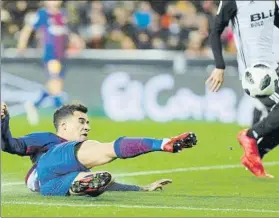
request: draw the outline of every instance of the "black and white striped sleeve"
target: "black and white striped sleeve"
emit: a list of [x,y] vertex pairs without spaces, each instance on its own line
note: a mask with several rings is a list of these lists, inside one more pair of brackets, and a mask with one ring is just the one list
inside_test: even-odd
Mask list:
[[279,27],[279,2],[277,1],[275,1],[275,15],[274,24],[278,29]]
[[225,64],[222,52],[221,34],[228,25],[230,21],[231,20],[236,16],[237,10],[237,6],[235,0],[230,0],[226,1],[220,1],[220,3],[218,9],[217,14],[214,20],[213,26],[211,30],[210,35],[211,46],[214,57],[216,68],[221,69],[225,69]]

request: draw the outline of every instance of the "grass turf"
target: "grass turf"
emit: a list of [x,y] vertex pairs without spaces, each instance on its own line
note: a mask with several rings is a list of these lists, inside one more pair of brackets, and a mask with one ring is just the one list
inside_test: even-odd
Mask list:
[[[91,118],[92,128],[90,138],[102,141],[111,141],[120,136],[170,137],[185,131],[194,131],[198,136],[199,144],[196,148],[185,150],[178,154],[172,154],[160,152],[146,154],[133,159],[117,160],[107,165],[95,169],[98,170],[107,170],[115,174],[128,173],[142,171],[158,170],[159,172],[146,175],[126,176],[118,177],[117,181],[133,184],[145,185],[161,178],[171,178],[174,181],[161,192],[121,192],[108,192],[97,198],[81,197],[43,197],[35,193],[28,191],[23,183],[25,174],[31,165],[29,158],[2,153],[1,165],[2,171],[1,215],[17,217],[22,216],[28,217],[33,216],[60,216],[64,217],[75,216],[168,216],[253,216],[279,216],[279,180],[279,161],[266,167],[267,171],[275,176],[275,179],[260,179],[255,177],[238,164],[242,151],[236,141],[236,133],[241,129],[238,125],[229,124],[194,122],[181,122],[157,123],[149,121],[116,123],[105,119]],[[36,127],[29,126],[23,117],[11,118],[11,129],[14,136],[20,136],[35,131],[54,131],[50,117],[42,118],[40,125]],[[278,161],[279,149],[276,149],[265,157],[264,163]],[[164,170],[174,170],[178,168],[184,168],[179,172],[164,172]],[[210,166],[219,166],[224,165],[224,169],[218,168],[211,169]],[[192,171],[186,169],[194,167]],[[233,165],[230,169],[227,165]],[[208,166],[210,168],[198,168]]]

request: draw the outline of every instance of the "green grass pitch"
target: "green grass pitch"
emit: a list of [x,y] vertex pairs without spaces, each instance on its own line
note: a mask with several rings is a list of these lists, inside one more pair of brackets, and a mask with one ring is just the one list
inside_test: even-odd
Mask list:
[[[119,160],[93,170],[107,170],[116,175],[116,180],[126,183],[144,185],[162,178],[171,178],[174,182],[167,186],[163,192],[132,192],[126,193],[114,192],[106,193],[97,198],[81,197],[43,197],[35,193],[28,191],[24,184],[24,177],[31,164],[29,158],[6,154],[2,152],[1,164],[2,170],[1,216],[25,217],[36,216],[60,216],[64,217],[93,216],[213,216],[279,216],[279,148],[273,151],[265,157],[264,161],[267,171],[275,176],[275,179],[260,179],[253,176],[240,165],[240,159],[242,151],[237,143],[235,136],[241,127],[231,124],[195,122],[183,122],[155,123],[150,121],[117,123],[104,119],[91,118],[92,128],[90,138],[102,141],[110,141],[120,136],[170,137],[185,131],[193,131],[198,135],[199,144],[195,148],[186,150],[178,154],[172,154],[160,152],[147,154],[133,159]],[[22,116],[11,119],[11,128],[14,136],[20,136],[35,131],[53,131],[50,117],[43,118],[40,125],[36,127],[30,127]],[[134,176],[128,174],[135,172]]]

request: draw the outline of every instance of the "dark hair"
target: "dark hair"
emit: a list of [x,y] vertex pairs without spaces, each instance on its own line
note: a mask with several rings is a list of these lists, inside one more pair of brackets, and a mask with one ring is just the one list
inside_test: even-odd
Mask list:
[[77,111],[85,113],[89,112],[88,111],[87,107],[81,104],[66,104],[68,105],[64,105],[60,108],[56,110],[53,116],[53,122],[56,129],[57,131],[60,121],[64,118],[68,116],[73,115],[74,112]]

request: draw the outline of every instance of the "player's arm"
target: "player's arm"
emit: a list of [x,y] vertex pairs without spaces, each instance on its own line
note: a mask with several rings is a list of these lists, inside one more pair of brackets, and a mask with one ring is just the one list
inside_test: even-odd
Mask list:
[[12,153],[10,154],[26,155],[26,144],[23,138],[13,138],[9,127],[9,115],[8,110],[6,104],[2,103],[1,104],[1,150],[5,152]]
[[20,32],[20,35],[19,36],[17,48],[20,50],[26,49],[29,39],[33,30],[32,26],[27,24],[26,24]]
[[28,156],[35,152],[37,152],[31,149],[33,145],[38,145],[38,137],[40,137],[41,136],[35,133],[16,138],[12,136],[12,134],[10,130],[9,122],[10,118],[8,111],[8,109],[5,103],[1,103],[1,150],[8,153],[12,154],[16,154],[22,156]]
[[22,50],[26,49],[27,45],[28,45],[29,39],[33,31],[39,29],[44,23],[44,14],[43,10],[39,10],[36,14],[33,21],[30,23],[26,23],[20,32],[18,42],[17,48],[20,50]]
[[230,0],[228,1],[220,1],[220,4],[218,9],[217,14],[214,20],[213,27],[211,30],[210,37],[211,44],[212,50],[213,53],[216,66],[217,69],[225,69],[225,64],[222,52],[222,48],[221,35],[226,27],[228,26],[230,20],[231,20],[235,17],[237,10],[236,2],[234,0]]
[[106,189],[106,191],[120,191],[124,192],[131,191],[153,191],[162,190],[164,185],[165,186],[173,181],[169,179],[162,179],[157,181],[156,181],[148,185],[144,186],[132,185],[124,184],[116,182],[112,182]]
[[278,29],[279,27],[279,4],[276,0],[275,3],[275,15],[274,24]]
[[228,25],[230,20],[235,16],[237,12],[237,8],[235,0],[230,0],[228,1],[220,1],[220,4],[218,8],[217,14],[214,20],[213,27],[210,31],[210,38],[212,50],[215,62],[216,67],[213,71],[210,76],[206,81],[206,84],[208,84],[211,92],[217,92],[221,87],[224,81],[224,74],[225,64],[222,52],[222,48],[221,35],[224,30]]

